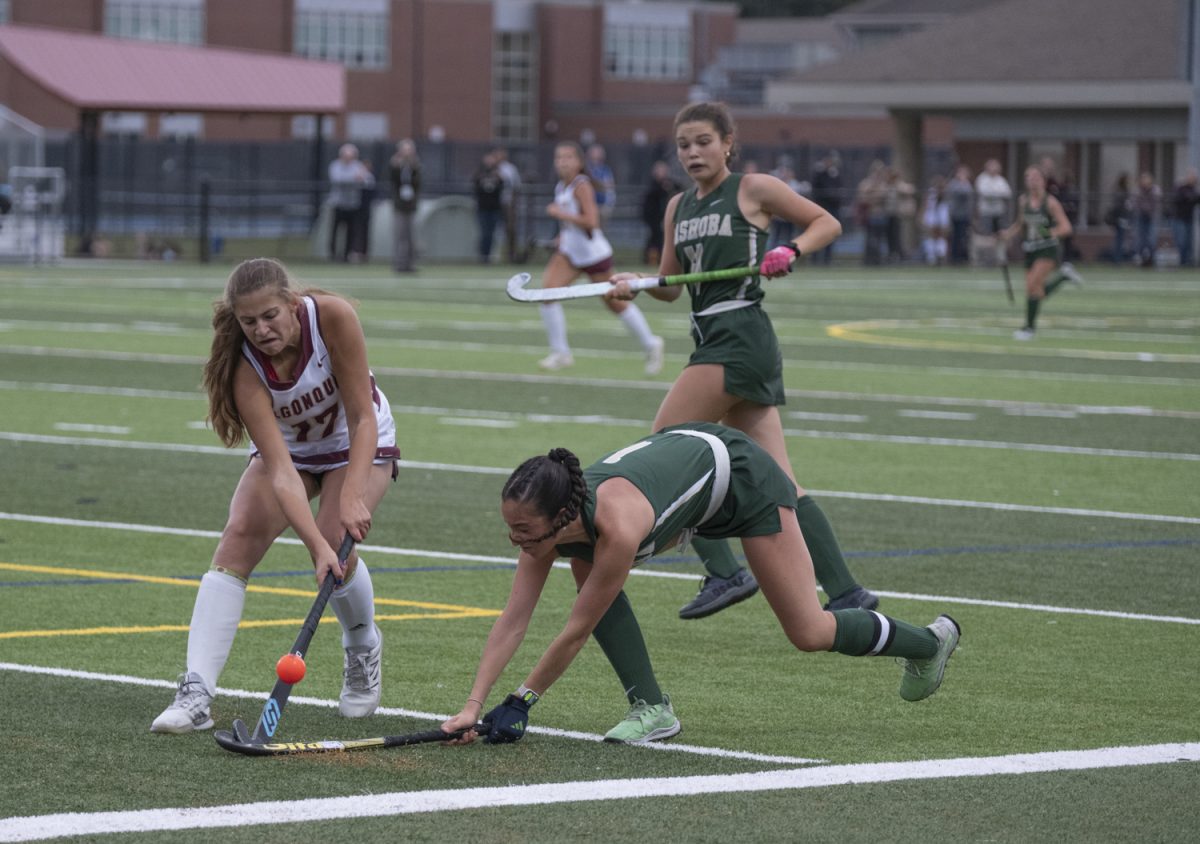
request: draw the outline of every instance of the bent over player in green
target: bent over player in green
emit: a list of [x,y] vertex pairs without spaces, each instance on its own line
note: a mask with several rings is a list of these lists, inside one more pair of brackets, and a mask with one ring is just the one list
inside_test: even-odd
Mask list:
[[[812,561],[796,518],[795,486],[773,458],[744,433],[715,424],[698,422],[672,426],[602,458],[584,471],[573,453],[563,448],[526,461],[511,475],[502,492],[501,512],[509,528],[510,541],[521,549],[509,599],[488,638],[469,697],[461,712],[442,724],[447,733],[484,721],[489,742],[512,742],[524,736],[530,708],[565,671],[615,600],[634,566],[695,536],[741,539],[749,565],[788,639],[801,651],[833,651],[854,656],[893,656],[905,659],[899,695],[910,702],[924,699],[936,691],[961,634],[957,622],[943,614],[925,629],[865,609],[824,610],[817,597]],[[486,698],[519,647],[556,557],[568,555],[579,592],[567,622],[520,687],[480,719]],[[477,734],[468,731],[462,742],[473,741]]]

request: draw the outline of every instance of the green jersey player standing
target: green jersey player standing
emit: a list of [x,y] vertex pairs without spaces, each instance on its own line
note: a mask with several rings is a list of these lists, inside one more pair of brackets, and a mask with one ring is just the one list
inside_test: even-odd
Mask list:
[[[765,293],[762,279],[786,275],[797,257],[824,248],[841,233],[840,222],[821,207],[802,197],[776,177],[765,174],[736,174],[729,168],[735,152],[735,127],[727,108],[719,103],[697,103],[682,108],[673,124],[679,162],[692,180],[691,188],[669,201],[664,220],[664,247],[659,268],[660,276],[746,266],[747,276],[738,280],[689,286],[694,352],[659,408],[651,430],[695,420],[718,422],[745,432],[769,454],[795,486],[795,514],[812,557],[817,578],[828,595],[830,609],[877,607],[879,598],[860,586],[849,572],[834,531],[818,505],[796,481],[787,452],[779,408],[785,402],[780,349],[770,319],[761,306]],[[726,539],[701,537],[692,544],[707,570],[698,595],[679,611],[682,618],[702,618],[749,597],[759,590],[754,576],[739,564]],[[627,642],[641,642],[629,632],[637,627],[627,601],[619,600],[594,633],[621,677],[649,674],[649,658]],[[792,241],[765,252],[771,217],[786,219],[803,233]],[[635,294],[627,283],[635,274],[614,275],[610,298],[631,299]],[[637,732],[635,721],[647,722],[648,716],[634,699],[625,729]],[[682,295],[681,287],[652,288],[649,295],[672,302]]]

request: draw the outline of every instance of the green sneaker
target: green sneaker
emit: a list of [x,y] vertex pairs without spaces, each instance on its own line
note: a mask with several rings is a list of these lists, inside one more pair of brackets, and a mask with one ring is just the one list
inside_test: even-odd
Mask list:
[[673,711],[668,694],[664,694],[662,704],[650,705],[643,700],[637,700],[631,707],[625,719],[608,732],[604,738],[604,742],[641,744],[670,738],[680,732],[681,726]]
[[924,659],[904,659],[904,666],[900,687],[900,696],[907,701],[919,701],[932,695],[941,686],[947,662],[957,646],[961,635],[961,630],[956,621],[947,615],[941,615],[927,627],[937,637],[939,644],[936,653],[931,657]]

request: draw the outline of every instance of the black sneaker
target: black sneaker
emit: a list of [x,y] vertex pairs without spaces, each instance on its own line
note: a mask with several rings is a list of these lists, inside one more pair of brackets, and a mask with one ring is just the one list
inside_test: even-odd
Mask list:
[[743,568],[738,570],[731,578],[726,579],[714,575],[706,576],[696,597],[679,611],[680,619],[693,619],[706,617],[753,596],[759,589],[758,583],[750,572]]
[[826,611],[842,610],[859,608],[866,610],[873,610],[879,606],[879,597],[861,586],[855,586],[853,589],[831,600],[823,606]]

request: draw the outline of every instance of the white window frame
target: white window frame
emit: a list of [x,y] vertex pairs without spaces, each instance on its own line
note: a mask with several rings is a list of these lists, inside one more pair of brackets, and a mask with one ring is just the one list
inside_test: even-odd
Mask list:
[[307,58],[338,62],[351,69],[362,70],[387,70],[390,66],[390,4],[385,0],[294,0],[293,53]]
[[204,45],[206,24],[204,0],[104,0],[104,31],[107,36],[157,42],[197,45]]

